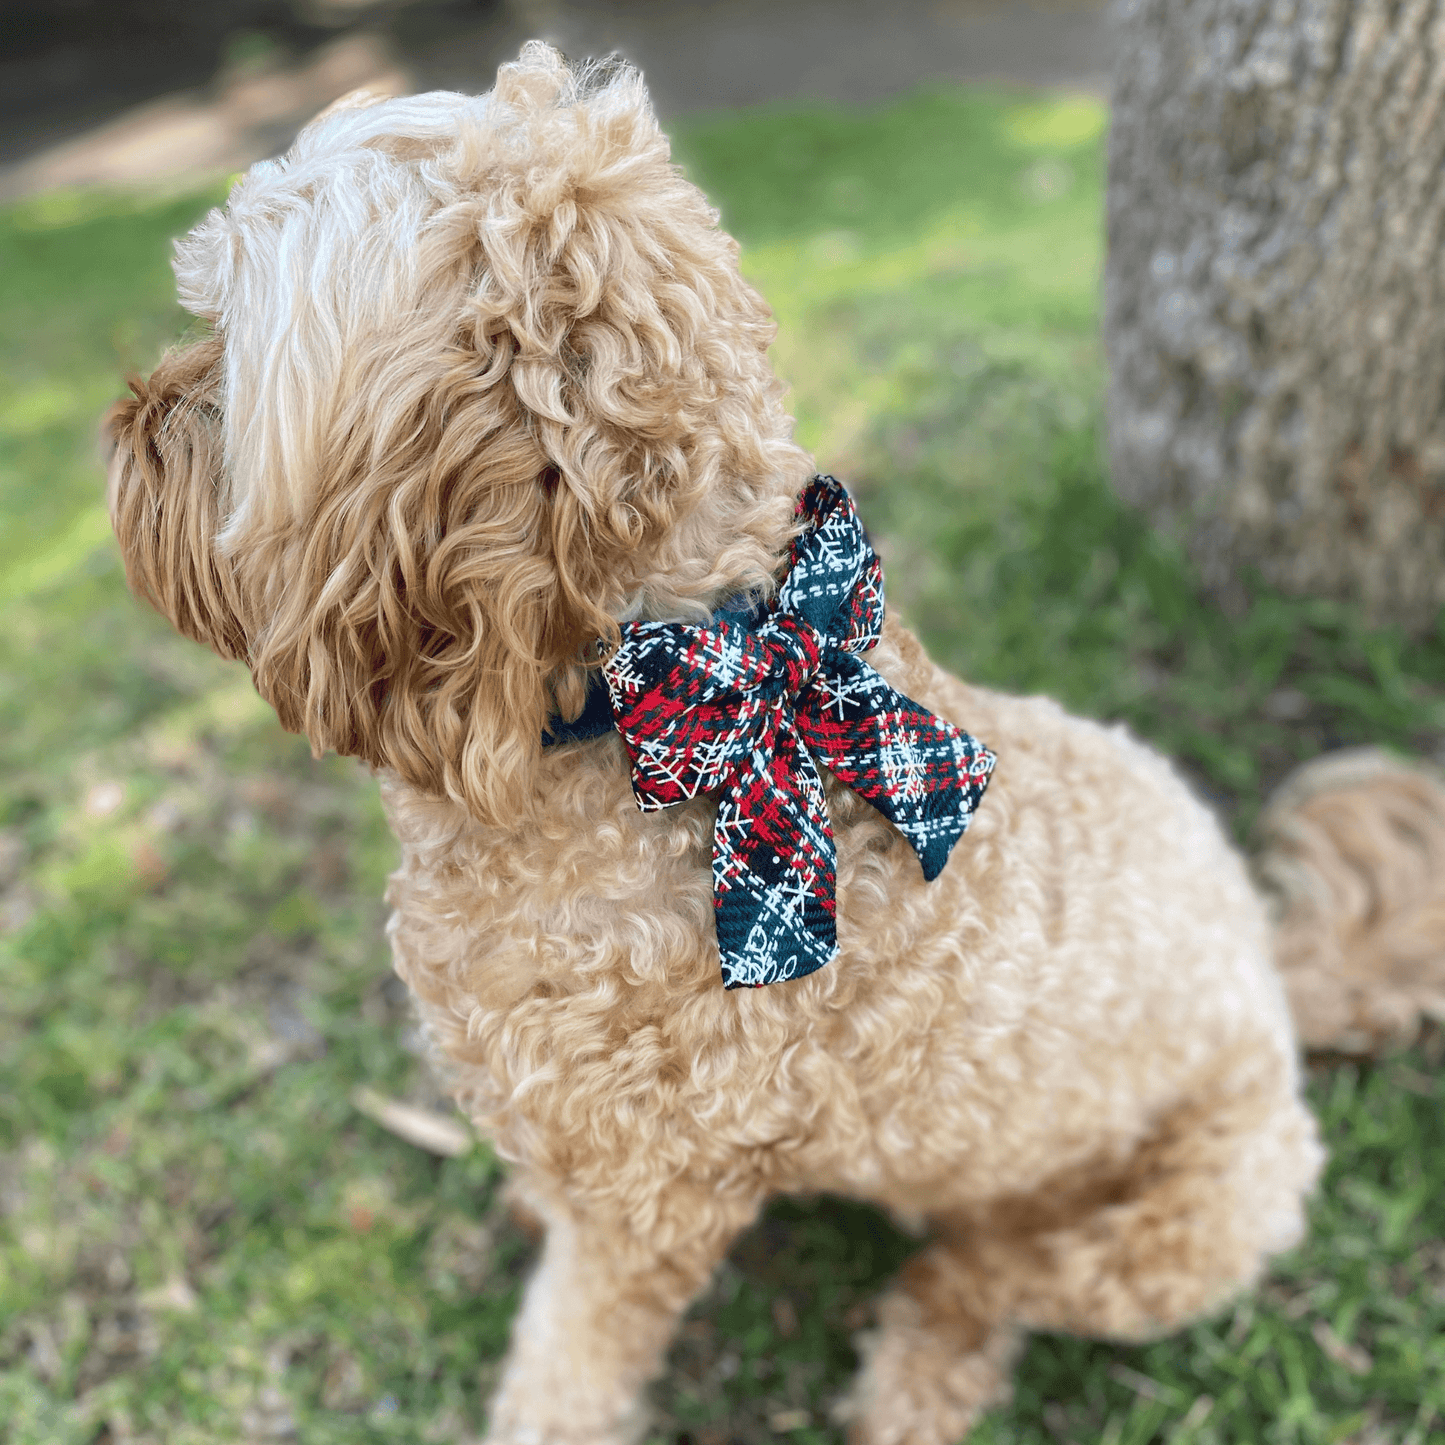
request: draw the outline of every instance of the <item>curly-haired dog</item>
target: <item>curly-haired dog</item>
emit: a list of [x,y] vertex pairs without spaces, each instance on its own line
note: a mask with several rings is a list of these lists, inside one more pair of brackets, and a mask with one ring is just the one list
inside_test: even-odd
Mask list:
[[[734,1239],[775,1191],[835,1191],[926,1218],[932,1236],[884,1301],[848,1411],[857,1440],[946,1445],[1003,1396],[1024,1328],[1135,1338],[1175,1327],[1256,1278],[1266,1257],[1297,1240],[1322,1151],[1300,1095],[1295,1042],[1264,905],[1213,818],[1160,757],[1122,731],[1071,718],[1050,701],[1002,696],[947,676],[894,619],[868,659],[898,690],[986,741],[1001,761],[974,825],[935,882],[881,814],[824,772],[837,858],[837,960],[802,979],[758,990],[721,987],[710,866],[715,798],[640,813],[617,732],[543,748],[543,729],[583,708],[598,643],[637,618],[705,622],[725,599],[775,586],[814,464],[795,443],[766,351],[775,329],[703,196],[673,166],[637,73],[617,64],[574,72],[554,51],[532,44],[484,98],[442,94],[340,107],[314,121],[283,161],[258,165],[176,250],[180,297],[212,332],[169,358],[112,415],[111,508],[132,584],[189,636],[244,661],[286,727],[376,766],[404,859],[390,890],[395,961],[450,1063],[460,1103],[514,1166],[518,1189],[548,1230],[490,1417],[492,1441],[576,1445],[630,1441],[676,1322]],[[1309,977],[1321,1040],[1406,1028],[1442,992],[1419,981],[1441,953],[1440,908],[1418,914],[1407,989],[1389,1006],[1388,928],[1430,890],[1429,868],[1394,867],[1392,890],[1371,894],[1381,855],[1439,856],[1441,796],[1433,781],[1387,768],[1393,801],[1378,809],[1367,777],[1344,778],[1346,828],[1328,822],[1333,783],[1279,813],[1291,957]]]

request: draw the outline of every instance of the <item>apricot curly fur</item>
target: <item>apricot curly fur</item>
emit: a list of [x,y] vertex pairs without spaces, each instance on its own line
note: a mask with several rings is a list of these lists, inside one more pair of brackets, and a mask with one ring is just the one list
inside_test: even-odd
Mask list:
[[681,1313],[770,1193],[831,1189],[927,1220],[932,1239],[883,1304],[854,1395],[838,1409],[864,1445],[947,1445],[1003,1397],[1021,1329],[1042,1326],[1134,1339],[1174,1327],[1254,1280],[1269,1255],[1295,1241],[1321,1160],[1263,902],[1215,821],[1161,758],[1125,733],[949,678],[894,618],[870,659],[893,685],[987,741],[1002,758],[981,812],[940,878],[925,886],[916,858],[882,816],[825,776],[838,854],[839,958],[803,980],[762,990],[722,990],[710,898],[711,799],[644,816],[635,806],[617,736],[542,750],[543,720],[579,709],[596,646],[631,617],[700,619],[733,593],[771,588],[812,462],[796,445],[765,353],[774,327],[705,200],[671,163],[638,75],[622,64],[575,68],[534,42],[482,98],[445,94],[339,106],[314,121],[283,160],[255,167],[176,251],[181,297],[213,333],[169,358],[112,415],[111,507],[132,584],[187,634],[246,662],[283,724],[376,767],[403,859],[389,889],[393,953],[466,1110],[514,1167],[512,1194],[547,1230],[490,1416],[495,1445],[624,1445],[645,1428],[644,1395]]

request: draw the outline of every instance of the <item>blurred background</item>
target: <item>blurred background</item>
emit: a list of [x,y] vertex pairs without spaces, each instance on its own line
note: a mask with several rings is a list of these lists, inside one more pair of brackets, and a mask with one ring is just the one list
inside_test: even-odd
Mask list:
[[386,92],[440,89],[484,91],[497,67],[531,37],[545,37],[574,57],[619,52],[643,68],[661,116],[780,100],[873,101],[926,80],[997,79],[1076,87],[1102,94],[1107,84],[1107,43],[1100,0],[1041,0],[1036,4],[1004,4],[991,0],[904,0],[884,6],[857,0],[621,0],[617,3],[553,0],[217,0],[213,3],[107,3],[103,0],[12,0],[6,7],[7,50],[0,67],[0,194],[74,183],[149,180],[248,164],[286,145],[301,122],[335,97],[360,84]]
[[[0,1442],[475,1441],[533,1245],[508,1217],[493,1156],[449,1116],[389,968],[381,896],[395,853],[371,779],[282,733],[239,669],[176,637],[127,594],[102,501],[98,418],[136,372],[195,325],[175,306],[169,245],[314,112],[360,85],[387,92],[487,88],[498,63],[540,35],[576,56],[619,51],[642,66],[677,155],[741,241],[744,269],[775,308],[775,361],[820,467],[847,479],[884,556],[890,602],[937,656],[973,681],[1053,696],[1155,740],[1243,841],[1271,786],[1319,751],[1359,742],[1437,758],[1445,741],[1434,433],[1340,432],[1335,471],[1280,451],[1327,431],[1351,396],[1437,375],[1435,292],[1401,289],[1404,251],[1330,271],[1354,205],[1364,230],[1408,247],[1416,273],[1437,277],[1427,222],[1443,143],[1437,7],[1090,0],[9,0],[0,19]],[[1260,1290],[1184,1335],[1145,1348],[1041,1337],[1030,1345],[1012,1402],[971,1437],[981,1442],[1445,1440],[1445,1150],[1438,1029],[1378,1064],[1313,1059],[1310,1085],[1334,1158],[1307,1240]],[[654,1445],[842,1441],[831,1410],[888,1275],[916,1244],[873,1211],[834,1200],[780,1202],[741,1243],[689,1317],[655,1393]],[[1332,95],[1322,66],[1348,79],[1350,114],[1382,118],[1375,174],[1407,177],[1417,208],[1350,198],[1370,147],[1367,124],[1325,125]],[[1347,205],[1294,204],[1286,174],[1342,188]],[[1300,354],[1364,362],[1316,393]],[[1343,321],[1319,299],[1353,294],[1351,276],[1388,275]],[[1294,535],[1312,496],[1346,510]],[[1425,578],[1397,608],[1378,578]],[[1288,316],[1330,319],[1324,342]]]

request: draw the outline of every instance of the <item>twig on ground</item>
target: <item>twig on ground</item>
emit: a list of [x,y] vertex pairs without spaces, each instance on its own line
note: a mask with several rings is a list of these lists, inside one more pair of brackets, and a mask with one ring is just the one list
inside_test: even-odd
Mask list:
[[1317,1345],[1330,1360],[1356,1375],[1366,1375],[1373,1369],[1374,1363],[1372,1356],[1360,1346],[1342,1341],[1328,1323],[1318,1319],[1313,1325],[1311,1333]]
[[1171,1403],[1180,1398],[1180,1392],[1172,1386],[1165,1385],[1120,1363],[1110,1365],[1108,1372],[1111,1378],[1147,1399],[1163,1403]]
[[445,1157],[458,1157],[468,1152],[476,1141],[472,1131],[460,1120],[387,1098],[367,1087],[359,1087],[350,1094],[353,1106],[384,1129],[407,1142],[430,1153]]

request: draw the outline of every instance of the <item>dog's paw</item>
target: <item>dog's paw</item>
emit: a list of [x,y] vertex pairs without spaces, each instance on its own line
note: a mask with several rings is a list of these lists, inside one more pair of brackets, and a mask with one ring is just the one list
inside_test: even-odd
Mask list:
[[479,1445],[634,1445],[638,1437],[635,1433],[620,1434],[610,1430],[599,1433],[569,1427],[564,1430],[554,1426],[514,1426],[502,1430],[490,1429]]
[[957,1445],[987,1409],[1006,1402],[1011,1395],[1011,1368],[1019,1344],[1014,1330],[1001,1327],[990,1333],[976,1349],[961,1348],[958,1341],[896,1318],[858,1341],[865,1362],[852,1391],[835,1409],[835,1419],[846,1428],[849,1445]]
[[502,1423],[493,1422],[479,1445],[635,1445],[641,1434],[641,1427],[590,1427],[573,1422],[527,1422],[514,1420]]
[[578,1391],[568,1398],[563,1390],[533,1394],[504,1390],[493,1404],[488,1429],[480,1445],[634,1445],[642,1438],[646,1425],[645,1411],[635,1402],[627,1404],[585,1397]]

